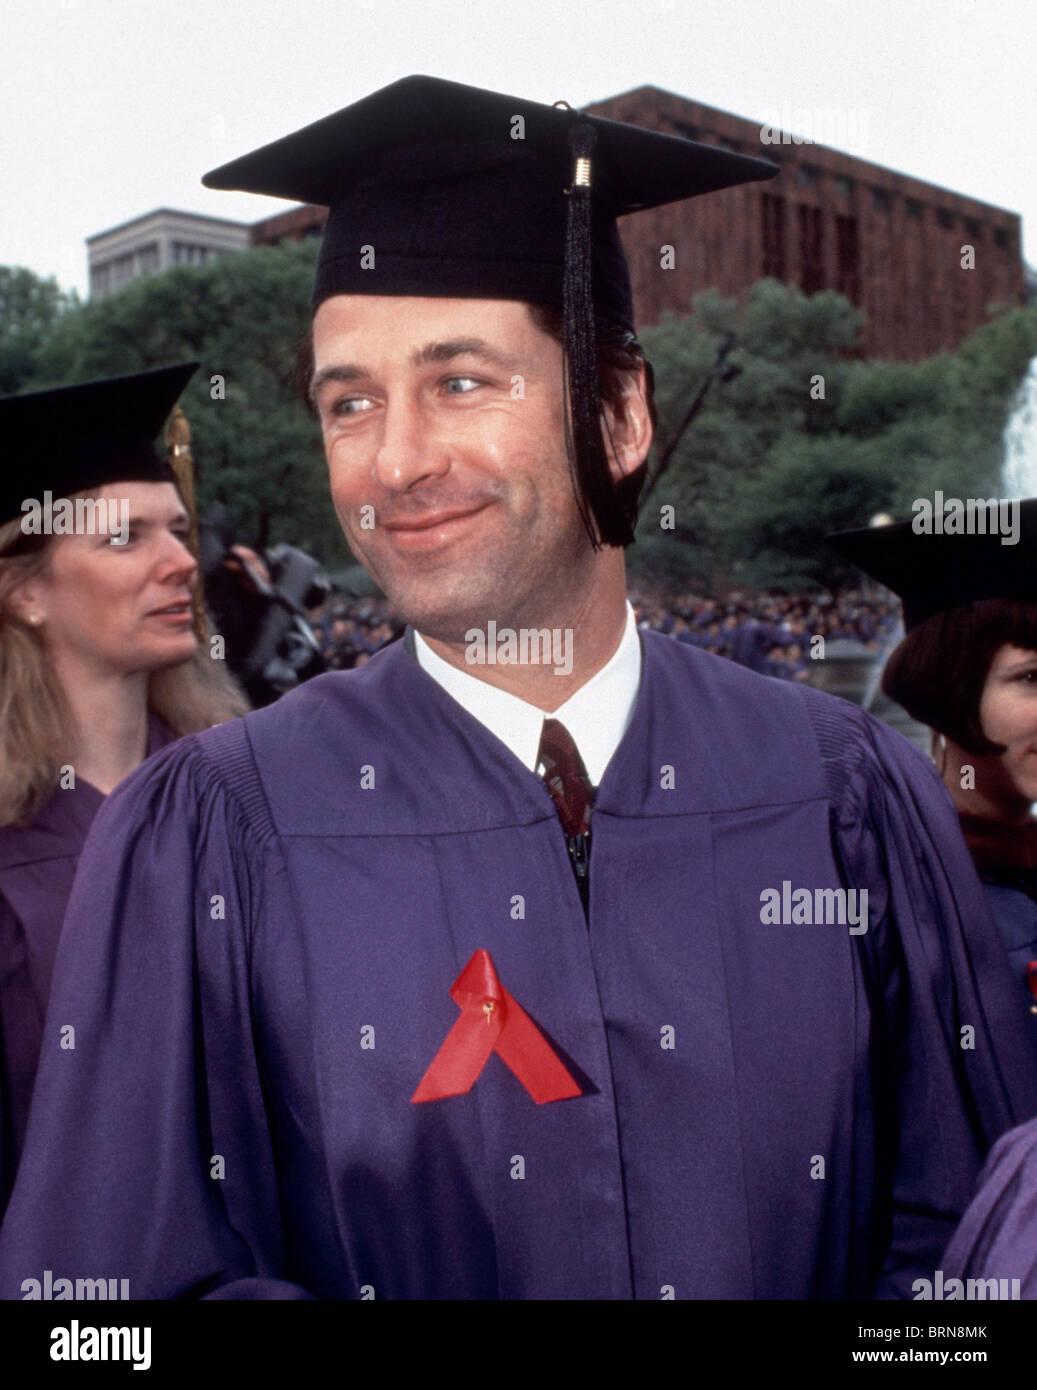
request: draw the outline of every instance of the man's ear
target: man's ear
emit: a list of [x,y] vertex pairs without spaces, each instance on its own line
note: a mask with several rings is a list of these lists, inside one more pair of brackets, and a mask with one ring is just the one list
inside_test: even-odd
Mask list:
[[646,460],[652,440],[653,431],[646,393],[646,375],[644,363],[640,363],[636,369],[625,374],[622,396],[618,404],[603,400],[604,434],[613,483],[636,471]]

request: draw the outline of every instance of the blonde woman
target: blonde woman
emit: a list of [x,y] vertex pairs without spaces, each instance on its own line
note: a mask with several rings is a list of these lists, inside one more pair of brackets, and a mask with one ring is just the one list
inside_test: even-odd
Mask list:
[[10,464],[0,483],[0,1138],[0,1211],[8,1195],[24,1133],[56,948],[80,850],[103,798],[147,756],[179,737],[244,712],[248,706],[231,681],[198,645],[191,616],[197,565],[186,544],[190,521],[168,468],[150,444],[193,371],[192,365],[0,400],[0,423]]

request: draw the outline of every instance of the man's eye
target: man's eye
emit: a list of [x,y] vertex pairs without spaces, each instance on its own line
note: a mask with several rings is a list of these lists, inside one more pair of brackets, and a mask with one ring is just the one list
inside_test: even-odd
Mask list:
[[477,379],[465,376],[454,376],[446,379],[445,384],[448,394],[467,394],[472,389],[479,387],[482,383]]
[[333,404],[330,410],[331,417],[350,417],[370,407],[371,403],[369,398],[360,397],[342,398]]
[[114,533],[108,537],[108,544],[111,546],[124,547],[137,538],[137,532],[131,527],[125,534],[121,533]]

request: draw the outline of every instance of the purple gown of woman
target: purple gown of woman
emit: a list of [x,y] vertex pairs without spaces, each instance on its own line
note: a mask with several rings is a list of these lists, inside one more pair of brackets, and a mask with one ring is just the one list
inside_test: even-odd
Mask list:
[[[37,1067],[55,954],[79,856],[91,825],[105,796],[89,783],[79,779],[73,788],[58,789],[28,827],[0,827],[0,1215],[8,1196],[24,1140],[33,1083]],[[174,735],[153,715],[149,721],[148,756],[172,742]]]

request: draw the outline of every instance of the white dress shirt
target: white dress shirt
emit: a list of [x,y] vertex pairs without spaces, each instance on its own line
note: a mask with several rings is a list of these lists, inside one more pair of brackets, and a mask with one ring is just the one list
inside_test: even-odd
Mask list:
[[642,656],[633,608],[627,601],[625,630],[617,650],[605,665],[556,710],[549,714],[520,698],[444,661],[415,630],[415,652],[422,669],[505,745],[530,771],[538,772],[538,753],[544,719],[550,717],[563,723],[576,744],[592,784],[597,787],[630,722],[640,687]]

